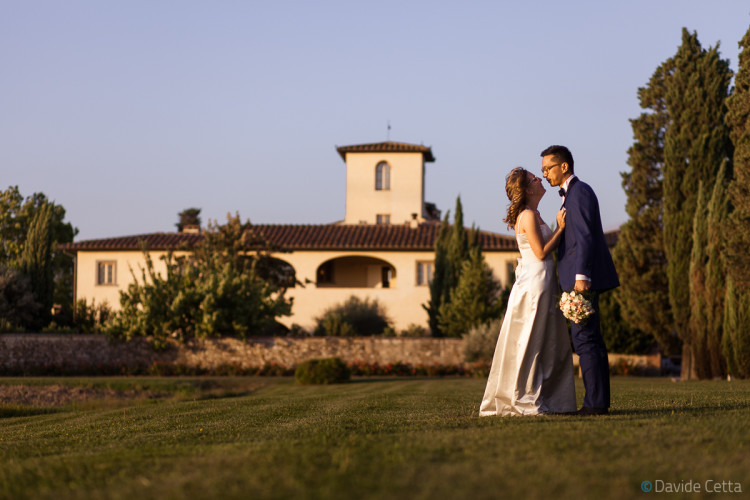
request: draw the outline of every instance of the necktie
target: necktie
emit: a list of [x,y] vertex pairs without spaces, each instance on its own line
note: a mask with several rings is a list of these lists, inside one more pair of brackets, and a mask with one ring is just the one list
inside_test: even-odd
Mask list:
[[559,192],[559,196],[563,197],[567,194],[566,193],[565,189],[561,188],[560,187],[558,194]]

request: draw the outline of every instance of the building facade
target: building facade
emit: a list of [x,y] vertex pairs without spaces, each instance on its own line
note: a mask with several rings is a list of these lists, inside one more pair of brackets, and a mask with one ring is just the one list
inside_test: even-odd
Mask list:
[[[434,267],[434,246],[439,232],[440,214],[434,205],[424,200],[425,163],[436,161],[429,146],[390,142],[337,147],[346,166],[346,210],[344,220],[338,223],[315,225],[253,225],[254,232],[285,251],[273,255],[292,267],[299,284],[286,292],[293,300],[293,316],[279,319],[288,326],[296,324],[310,330],[324,310],[353,296],[376,299],[384,306],[397,331],[414,324],[427,327],[427,315],[423,307],[429,300],[429,285]],[[157,271],[163,271],[164,265],[160,258],[170,251],[183,254],[203,236],[198,232],[160,233],[82,241],[67,246],[66,250],[76,254],[75,299],[108,303],[115,309],[119,309],[119,292],[126,289],[134,274],[139,280],[146,261],[143,249],[147,249]],[[479,237],[485,259],[503,286],[510,281],[519,255],[514,237],[482,231]]]

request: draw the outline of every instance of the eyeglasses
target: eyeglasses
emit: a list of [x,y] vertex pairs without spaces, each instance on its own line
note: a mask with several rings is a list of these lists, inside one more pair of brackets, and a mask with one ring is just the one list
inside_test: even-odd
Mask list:
[[543,167],[542,170],[543,175],[547,175],[548,172],[552,169],[556,167],[561,165],[563,163],[555,163],[557,164],[550,165],[546,167]]

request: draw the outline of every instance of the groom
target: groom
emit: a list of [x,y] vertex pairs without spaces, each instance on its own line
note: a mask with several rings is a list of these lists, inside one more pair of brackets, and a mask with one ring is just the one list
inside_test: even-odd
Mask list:
[[566,210],[566,224],[557,252],[559,281],[563,290],[589,291],[591,301],[595,311],[585,324],[572,323],[571,332],[574,350],[578,355],[585,393],[583,407],[578,411],[578,415],[607,415],[610,403],[609,365],[607,351],[601,332],[599,304],[599,293],[619,286],[618,276],[603,234],[598,201],[591,187],[578,179],[574,174],[574,161],[571,153],[565,146],[553,145],[541,152],[543,177],[553,186],[561,186],[560,194],[563,198],[563,206]]

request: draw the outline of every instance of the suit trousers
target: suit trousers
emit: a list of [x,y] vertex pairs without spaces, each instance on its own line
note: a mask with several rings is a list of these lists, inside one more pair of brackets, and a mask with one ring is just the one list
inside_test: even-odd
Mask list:
[[610,408],[610,388],[609,367],[607,350],[601,332],[601,326],[599,306],[599,295],[596,291],[590,298],[595,311],[585,324],[578,324],[572,323],[571,334],[574,350],[579,357],[579,363],[585,391],[584,406],[591,408]]

